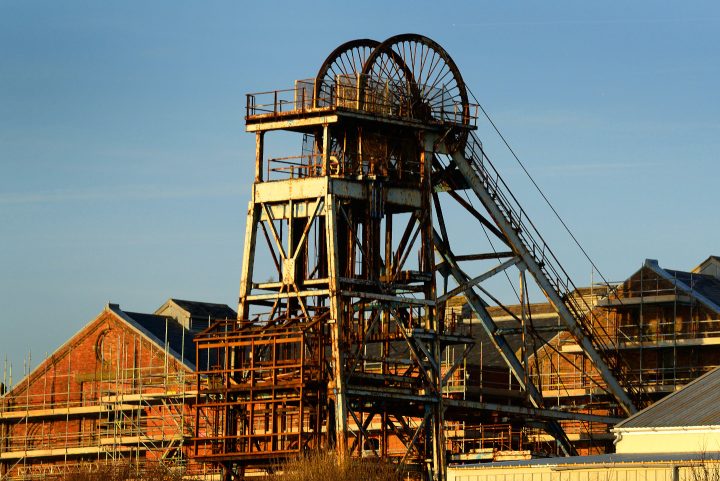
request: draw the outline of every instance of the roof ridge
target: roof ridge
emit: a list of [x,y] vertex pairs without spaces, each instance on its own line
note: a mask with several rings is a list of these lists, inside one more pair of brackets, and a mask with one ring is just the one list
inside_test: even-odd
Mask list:
[[198,304],[206,304],[211,305],[222,306],[230,308],[229,304],[224,303],[214,302],[202,301],[198,301],[186,299],[183,299],[172,297],[169,299],[176,302],[182,302]]
[[[672,271],[660,267],[657,260],[650,259],[646,259],[644,266],[650,269],[658,275],[673,284],[678,288],[693,296],[708,308],[716,313],[720,313],[720,306],[713,300],[709,298],[697,289],[692,286],[687,284],[676,276],[670,274]],[[693,273],[688,273],[692,275],[700,275]],[[673,271],[677,272],[681,271]]]

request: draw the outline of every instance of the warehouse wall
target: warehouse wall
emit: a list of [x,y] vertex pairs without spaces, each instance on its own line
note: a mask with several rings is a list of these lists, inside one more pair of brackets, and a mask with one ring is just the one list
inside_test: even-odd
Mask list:
[[457,468],[449,467],[448,472],[448,481],[675,481],[673,466],[655,467],[641,466],[623,467],[600,465],[574,465],[572,466],[544,466],[493,468],[484,467],[468,468]]

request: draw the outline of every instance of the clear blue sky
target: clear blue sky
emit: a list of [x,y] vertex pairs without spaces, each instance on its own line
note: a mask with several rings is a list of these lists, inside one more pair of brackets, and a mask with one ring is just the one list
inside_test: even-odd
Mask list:
[[[327,54],[341,42],[362,36],[381,40],[396,33],[417,32],[435,39],[452,54],[464,77],[606,276],[617,281],[633,272],[646,257],[658,258],[663,266],[688,270],[710,254],[720,254],[716,192],[720,146],[720,8],[716,2],[437,2],[295,2],[187,1],[123,2],[1,0],[0,13],[0,364],[6,355],[13,361],[16,379],[22,372],[22,357],[32,348],[34,365],[100,312],[106,301],[118,302],[125,310],[152,311],[170,296],[235,304],[241,267],[242,232],[251,176],[254,138],[243,131],[245,93],[291,86],[294,79],[312,77]],[[589,281],[590,271],[546,212],[538,209],[538,222],[581,285]],[[506,154],[497,149],[498,162],[512,187],[535,208],[526,184]]]

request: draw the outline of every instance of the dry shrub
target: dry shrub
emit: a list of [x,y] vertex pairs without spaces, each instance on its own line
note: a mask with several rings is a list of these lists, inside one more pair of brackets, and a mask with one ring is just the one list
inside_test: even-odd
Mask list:
[[689,474],[684,478],[690,481],[720,481],[720,466],[717,459],[709,458],[703,453],[701,462],[686,469]]
[[291,460],[281,465],[277,470],[283,474],[277,474],[267,479],[274,481],[333,481],[337,480],[350,481],[402,481],[402,475],[398,473],[396,466],[378,459],[367,460],[352,458],[340,459],[333,453],[328,452],[324,453],[313,453],[306,456]]
[[168,481],[183,481],[183,471],[174,469],[157,462],[148,462],[138,467],[133,462],[116,462],[118,463],[96,464],[90,464],[77,471],[69,472],[62,476],[61,481],[143,481],[147,480]]

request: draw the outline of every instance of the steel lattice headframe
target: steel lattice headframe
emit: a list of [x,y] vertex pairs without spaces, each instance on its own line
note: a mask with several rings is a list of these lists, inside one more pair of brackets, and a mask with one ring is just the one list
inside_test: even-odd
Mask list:
[[[196,432],[196,455],[223,464],[227,474],[241,476],[250,468],[271,469],[275,460],[315,449],[333,448],[343,455],[392,459],[426,478],[444,479],[447,423],[483,424],[502,415],[522,424],[529,418],[551,435],[564,454],[575,452],[559,421],[613,422],[621,411],[633,413],[642,393],[630,379],[610,337],[595,323],[590,309],[487,156],[474,131],[476,116],[459,69],[444,49],[428,37],[402,33],[382,42],[367,39],[353,40],[338,47],[326,58],[314,79],[297,81],[292,89],[248,95],[246,129],[256,134],[255,179],[248,211],[237,321],[216,323],[197,337],[198,381],[197,418],[213,420],[211,432]],[[533,326],[529,312],[528,277],[552,304],[563,324],[596,369],[610,401],[603,416],[546,409],[524,341]],[[446,303],[456,295],[462,295],[523,394],[509,398],[474,398],[480,386],[466,386],[465,361],[473,355],[472,321],[457,320],[447,313]],[[455,254],[442,206],[447,200],[469,217],[466,236],[476,227],[488,236],[489,247],[477,241],[472,254]],[[486,281],[511,269],[519,271],[521,312],[513,313],[496,298]],[[265,153],[266,134],[280,130],[303,134],[302,156],[267,159]],[[523,350],[519,357],[487,310],[493,302],[513,316],[523,337]],[[271,280],[258,282],[256,270],[269,265]],[[489,236],[493,236],[505,249],[495,250]],[[464,391],[453,390],[461,381]],[[449,289],[450,278],[458,287]]]

